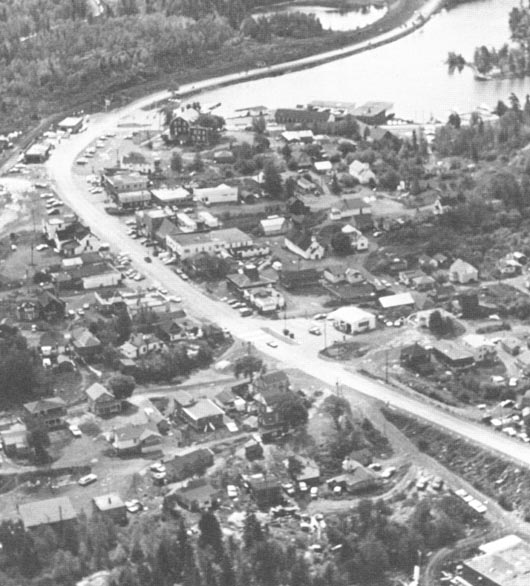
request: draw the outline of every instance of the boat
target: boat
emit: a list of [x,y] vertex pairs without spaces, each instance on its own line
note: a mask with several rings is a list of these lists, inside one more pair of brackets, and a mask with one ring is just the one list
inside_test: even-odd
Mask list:
[[475,71],[474,75],[474,79],[477,81],[488,81],[492,79],[489,75],[481,73],[477,71]]
[[108,206],[104,207],[105,212],[111,215],[115,215],[119,216],[126,215],[131,213],[130,211],[117,206]]

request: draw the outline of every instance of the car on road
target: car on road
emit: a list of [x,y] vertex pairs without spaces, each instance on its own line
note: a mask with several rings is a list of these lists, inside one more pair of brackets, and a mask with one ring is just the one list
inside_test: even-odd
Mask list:
[[93,483],[97,481],[98,478],[96,474],[92,473],[89,474],[82,477],[78,480],[78,484],[81,486],[86,486]]
[[136,274],[134,278],[135,281],[140,281],[145,280],[145,276],[141,274]]
[[143,510],[143,506],[141,502],[137,499],[134,499],[130,500],[124,502],[125,506],[128,512],[133,514],[139,512]]
[[323,313],[319,313],[315,315],[313,319],[318,320],[325,320],[327,318],[327,314]]
[[144,256],[144,261],[148,263],[151,263],[152,261],[151,257],[147,256],[145,258]]
[[68,427],[69,431],[71,432],[74,437],[82,437],[82,433],[80,429],[77,424],[70,424]]
[[307,483],[303,481],[301,481],[298,483],[298,487],[299,491],[303,494],[305,494],[307,493],[309,489]]
[[188,281],[189,279],[188,275],[184,273],[183,273],[180,275],[181,277],[184,281]]
[[268,342],[267,340],[267,345],[272,348],[276,348],[278,347],[278,343],[277,342],[273,340],[269,340]]
[[320,336],[322,333],[319,327],[315,326],[309,329],[309,333],[313,335]]

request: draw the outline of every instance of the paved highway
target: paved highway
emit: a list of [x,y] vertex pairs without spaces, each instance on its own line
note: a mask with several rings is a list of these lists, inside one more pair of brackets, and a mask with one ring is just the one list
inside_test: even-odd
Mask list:
[[[152,97],[118,111],[94,116],[86,131],[63,141],[57,146],[47,164],[48,172],[58,194],[90,227],[95,234],[110,245],[113,250],[126,252],[130,255],[133,265],[153,281],[160,283],[172,293],[181,297],[188,311],[200,319],[209,320],[229,329],[235,337],[254,344],[257,349],[290,367],[299,369],[329,385],[340,383],[346,392],[348,387],[437,425],[525,465],[530,465],[530,447],[483,426],[464,420],[413,395],[407,396],[377,381],[347,370],[340,365],[322,360],[317,356],[323,339],[308,335],[297,335],[295,344],[282,341],[281,330],[284,323],[267,321],[258,317],[242,318],[226,304],[212,299],[192,284],[185,282],[156,258],[152,263],[145,263],[146,251],[141,244],[127,235],[126,228],[118,217],[109,215],[87,195],[86,183],[83,176],[76,175],[73,170],[75,159],[90,143],[106,132],[116,129],[120,120],[138,108],[151,102]],[[293,329],[302,332],[306,329],[303,319],[293,320]],[[328,326],[328,341],[338,335]],[[266,344],[274,337],[279,347],[272,348]]]

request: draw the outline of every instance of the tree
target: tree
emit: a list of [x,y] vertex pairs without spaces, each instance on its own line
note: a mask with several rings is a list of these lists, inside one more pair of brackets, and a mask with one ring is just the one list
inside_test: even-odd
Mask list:
[[182,157],[179,152],[174,151],[171,156],[170,165],[170,167],[172,171],[177,173],[181,173],[183,169],[183,162]]
[[287,392],[282,397],[278,403],[277,407],[276,407],[281,414],[282,422],[289,428],[301,426],[306,424],[308,419],[308,411],[301,397],[293,392]]
[[262,541],[264,538],[263,531],[261,525],[257,519],[255,513],[250,511],[247,511],[244,522],[243,531],[243,542],[246,549],[250,549],[254,547],[257,543]]
[[251,354],[247,354],[241,357],[240,357],[234,361],[233,367],[236,378],[238,378],[241,374],[246,377],[252,378],[255,372],[259,372],[263,369],[264,365],[262,360],[258,357]]
[[334,173],[332,177],[332,179],[330,187],[332,193],[336,195],[340,195],[341,189],[336,173]]
[[292,154],[292,150],[288,143],[287,143],[282,147],[281,152],[281,153],[285,160],[291,159],[290,158]]
[[116,317],[115,323],[115,327],[118,335],[118,344],[126,341],[129,337],[131,333],[132,329],[132,322],[127,309],[124,308],[119,311]]
[[337,395],[330,395],[325,400],[322,406],[322,411],[332,418],[336,430],[339,434],[343,431],[343,427],[342,423],[345,418],[351,418],[351,407],[347,400],[342,397],[338,397]]
[[109,379],[108,384],[109,387],[112,391],[117,399],[122,400],[129,398],[132,394],[134,390],[136,385],[134,377],[130,376],[122,375],[116,375]]
[[194,159],[192,163],[188,167],[190,171],[199,172],[203,171],[204,167],[204,163],[200,154],[200,152],[197,152],[194,157]]
[[451,113],[448,120],[448,124],[452,126],[456,129],[459,129],[461,125],[461,119],[458,113],[454,112],[452,113]]
[[331,241],[331,245],[335,253],[341,255],[347,255],[351,253],[352,249],[350,236],[339,230],[332,236]]
[[264,134],[267,128],[267,124],[265,118],[261,113],[258,117],[253,117],[252,121],[252,125],[253,131],[256,134]]
[[282,194],[282,180],[279,172],[276,166],[272,160],[270,160],[265,164],[264,171],[264,187],[271,197],[275,198],[279,198]]
[[436,310],[432,311],[429,317],[429,329],[434,335],[438,336],[442,336],[444,332],[444,327],[443,318],[440,311]]
[[214,513],[207,511],[202,514],[198,525],[200,533],[198,543],[201,548],[211,548],[215,554],[218,560],[222,559],[224,549],[222,531],[217,518]]
[[38,464],[43,464],[49,462],[49,457],[47,449],[50,445],[50,440],[46,426],[42,420],[38,419],[33,419],[28,422],[28,445],[33,448],[35,455],[35,462]]

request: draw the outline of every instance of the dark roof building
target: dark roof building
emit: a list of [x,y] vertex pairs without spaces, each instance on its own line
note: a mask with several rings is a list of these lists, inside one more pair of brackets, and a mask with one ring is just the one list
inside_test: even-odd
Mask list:
[[278,108],[275,113],[275,121],[280,124],[291,125],[300,124],[298,125],[311,124],[318,122],[327,122],[330,118],[330,113],[311,109],[296,109]]
[[473,365],[474,361],[473,353],[455,343],[446,341],[439,341],[433,345],[433,353],[438,360],[448,366],[456,368],[465,368]]

